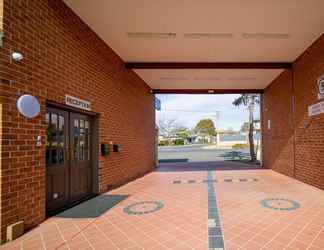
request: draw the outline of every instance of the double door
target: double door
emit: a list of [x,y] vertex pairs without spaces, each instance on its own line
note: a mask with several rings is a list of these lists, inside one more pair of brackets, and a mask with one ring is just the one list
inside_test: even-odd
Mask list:
[[46,116],[46,122],[47,126],[46,135],[46,209],[48,213],[54,213],[77,202],[86,198],[92,194],[92,167],[91,163],[92,137],[92,118],[84,114],[57,109],[58,108],[47,107]]

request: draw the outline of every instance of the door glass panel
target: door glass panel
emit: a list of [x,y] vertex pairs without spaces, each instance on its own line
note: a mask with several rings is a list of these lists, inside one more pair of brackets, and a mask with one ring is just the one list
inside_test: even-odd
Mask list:
[[46,133],[47,138],[46,139],[46,164],[50,166],[56,165],[59,166],[65,163],[65,155],[64,150],[66,137],[65,132],[65,118],[63,115],[54,113],[48,112],[45,118],[48,125]]
[[59,131],[63,131],[64,129],[64,116],[61,116],[60,114],[59,119]]
[[49,150],[47,145],[46,152],[46,163],[47,165],[50,164],[51,160],[50,159],[50,150]]
[[74,141],[74,158],[77,162],[80,158],[79,149],[79,133],[80,135],[79,121],[78,119],[74,119],[74,137],[73,135]]
[[57,114],[53,113],[51,115],[51,127],[53,130],[57,130]]
[[79,127],[79,120],[75,119],[74,122],[74,127],[77,128]]
[[59,116],[59,122],[58,131],[59,129],[58,138],[58,143],[60,147],[64,147],[64,142],[65,138],[64,137],[64,118],[63,116]]
[[57,164],[57,149],[55,148],[51,150],[52,154],[51,155],[51,160],[52,158],[51,164],[53,165]]
[[58,157],[58,162],[59,164],[63,164],[64,162],[64,149],[62,148],[60,148],[58,152],[59,152]]
[[85,137],[85,146],[84,151],[85,149],[84,155],[85,153],[85,158],[86,160],[90,160],[89,147],[90,146],[89,141],[89,137],[88,130],[86,130]]
[[50,138],[49,138],[51,145],[52,146],[56,147],[57,145],[57,131],[58,133],[57,128],[57,114],[53,113],[51,115],[50,129],[49,133],[50,131]]
[[74,160],[77,161],[90,160],[90,125],[89,121],[81,119],[80,120],[76,119],[75,118],[73,123],[74,125]]
[[78,141],[78,136],[75,136],[74,139],[74,158],[76,161],[79,160],[79,148],[78,143],[79,139]]
[[[84,142],[84,128],[81,132],[80,130],[80,160],[85,160],[84,157],[84,145],[85,147]],[[81,127],[81,122],[80,125]]]
[[84,120],[81,119],[80,122],[80,128],[84,128]]

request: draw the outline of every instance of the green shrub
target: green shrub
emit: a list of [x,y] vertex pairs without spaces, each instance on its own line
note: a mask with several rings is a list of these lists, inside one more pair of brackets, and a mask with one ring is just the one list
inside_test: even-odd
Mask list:
[[248,144],[244,144],[238,143],[236,145],[235,143],[232,147],[232,149],[238,149],[236,150],[243,149],[244,149],[248,147]]
[[161,146],[169,146],[169,141],[165,140],[164,141],[160,141],[158,145]]
[[175,145],[184,145],[184,140],[182,139],[176,139],[174,142]]

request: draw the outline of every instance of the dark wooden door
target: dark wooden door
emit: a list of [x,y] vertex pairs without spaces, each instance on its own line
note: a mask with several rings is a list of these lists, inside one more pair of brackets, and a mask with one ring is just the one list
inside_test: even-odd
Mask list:
[[70,130],[71,160],[71,181],[70,185],[71,193],[71,202],[76,201],[82,199],[87,196],[91,194],[92,185],[91,184],[92,177],[91,160],[91,135],[92,129],[91,122],[91,118],[88,116],[76,113],[70,113]]
[[92,130],[91,117],[81,114],[48,107],[46,114],[47,131],[46,148],[46,207],[49,214],[54,213],[77,202],[90,196],[92,192],[92,178],[91,157],[92,141],[91,134]]
[[54,211],[66,205],[68,201],[69,197],[69,143],[68,139],[69,129],[69,125],[68,112],[52,108],[47,108],[46,117],[47,128],[46,135],[46,194],[46,207],[48,212]]

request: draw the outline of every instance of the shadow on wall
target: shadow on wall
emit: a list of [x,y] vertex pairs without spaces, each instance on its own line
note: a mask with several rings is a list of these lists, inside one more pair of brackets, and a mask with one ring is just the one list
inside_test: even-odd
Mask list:
[[129,197],[129,195],[101,195],[94,198],[84,202],[78,205],[59,214],[55,216],[57,217],[66,218],[95,218],[100,216],[115,206],[122,201]]

